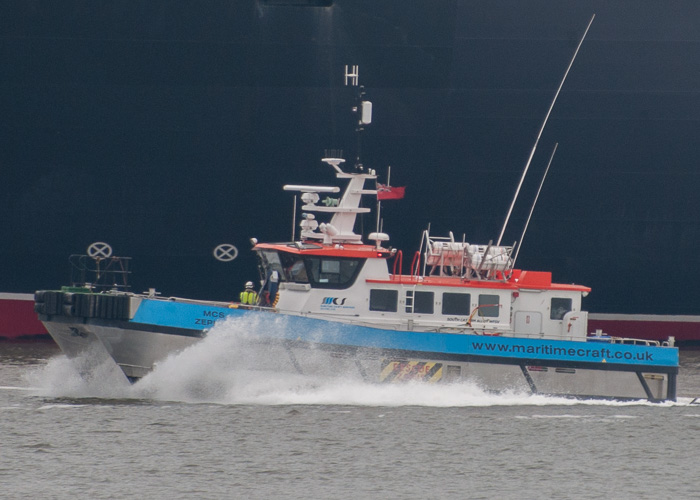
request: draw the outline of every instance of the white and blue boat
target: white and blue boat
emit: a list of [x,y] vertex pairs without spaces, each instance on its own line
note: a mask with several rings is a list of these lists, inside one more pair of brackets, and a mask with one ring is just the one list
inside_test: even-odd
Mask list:
[[[263,243],[251,240],[259,261],[260,283],[255,304],[204,301],[160,296],[153,292],[137,294],[118,287],[102,292],[90,286],[36,292],[36,311],[52,337],[68,357],[116,364],[128,379],[136,380],[148,374],[160,361],[200,341],[216,323],[241,318],[258,319],[276,327],[250,331],[246,341],[267,346],[260,368],[307,374],[319,372],[337,376],[355,376],[378,383],[412,380],[446,383],[468,380],[494,391],[517,391],[585,398],[675,400],[679,355],[671,337],[668,342],[643,341],[589,333],[587,312],[582,309],[582,299],[591,291],[587,286],[553,283],[551,273],[514,268],[514,246],[468,243],[465,238],[437,237],[424,230],[420,248],[405,266],[402,252],[388,246],[389,236],[379,230],[365,236],[356,232],[357,215],[370,212],[361,200],[383,198],[389,189],[378,185],[376,172],[358,165],[343,169],[344,159],[331,156],[323,159],[343,186],[286,185],[283,190],[300,193],[302,217],[300,234],[289,242]],[[360,126],[371,122],[371,105],[365,100],[358,104]],[[113,257],[102,255],[103,265]]]

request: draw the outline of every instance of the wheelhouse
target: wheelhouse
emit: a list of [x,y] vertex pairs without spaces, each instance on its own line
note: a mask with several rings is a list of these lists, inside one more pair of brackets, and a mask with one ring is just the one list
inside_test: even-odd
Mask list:
[[308,284],[312,288],[343,290],[353,286],[369,258],[381,258],[386,268],[385,259],[391,255],[389,251],[368,246],[350,250],[341,250],[313,243],[289,243],[291,244],[259,245],[255,248],[259,258],[260,271],[264,281],[276,280],[280,283]]

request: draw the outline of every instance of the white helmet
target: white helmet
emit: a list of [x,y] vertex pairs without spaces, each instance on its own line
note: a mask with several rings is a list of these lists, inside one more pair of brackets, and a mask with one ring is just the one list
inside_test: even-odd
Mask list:
[[253,288],[254,286],[253,282],[252,281],[248,281],[247,283],[246,281],[245,287],[248,288]]

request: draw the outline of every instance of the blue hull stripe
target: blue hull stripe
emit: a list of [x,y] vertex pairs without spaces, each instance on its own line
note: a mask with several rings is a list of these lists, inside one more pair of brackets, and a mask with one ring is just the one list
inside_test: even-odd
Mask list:
[[678,349],[632,345],[488,336],[389,330],[265,312],[261,313],[239,309],[155,300],[143,300],[132,321],[137,323],[196,330],[210,329],[219,319],[247,315],[262,315],[274,321],[276,327],[263,329],[255,334],[273,338],[348,346],[378,348],[403,351],[432,352],[447,354],[513,358],[534,361],[560,361],[594,363],[611,363],[629,365],[644,365],[652,367],[678,367]]

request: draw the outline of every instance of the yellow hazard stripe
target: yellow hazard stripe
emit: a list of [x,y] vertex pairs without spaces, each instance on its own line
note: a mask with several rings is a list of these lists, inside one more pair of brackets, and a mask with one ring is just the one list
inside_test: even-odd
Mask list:
[[417,381],[436,382],[442,379],[443,372],[443,367],[442,363],[407,360],[391,361],[393,360],[384,360],[379,378],[380,382]]

